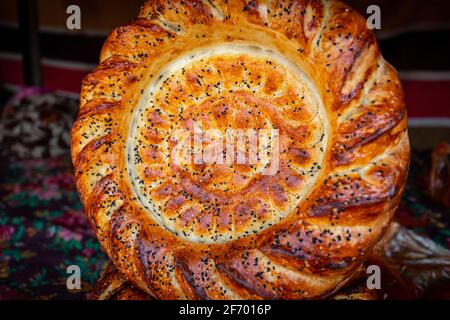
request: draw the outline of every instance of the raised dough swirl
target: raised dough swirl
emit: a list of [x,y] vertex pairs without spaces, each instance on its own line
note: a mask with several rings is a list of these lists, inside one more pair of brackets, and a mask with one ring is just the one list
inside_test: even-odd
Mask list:
[[[383,233],[397,207],[405,183],[409,157],[406,111],[402,89],[397,73],[382,57],[373,33],[367,29],[365,19],[347,6],[337,1],[305,0],[272,1],[254,0],[152,0],[146,2],[136,20],[111,32],[102,50],[100,65],[83,80],[79,114],[72,130],[72,154],[78,191],[101,244],[118,270],[135,285],[157,299],[262,299],[315,299],[329,297],[357,274],[369,251]],[[225,141],[235,141],[237,130],[275,133],[258,144],[269,155],[250,162],[250,149],[233,145],[229,155],[248,154],[247,160],[223,164],[188,161],[193,139],[189,134],[197,126],[226,137]],[[220,139],[210,136],[200,143],[205,149],[220,145]]]
[[[191,241],[209,243],[225,242],[258,232],[275,224],[296,209],[315,181],[320,170],[327,142],[328,126],[320,96],[301,70],[278,54],[253,45],[227,44],[189,52],[178,58],[163,70],[148,87],[133,117],[127,148],[128,167],[134,192],[144,207],[165,227],[179,236]],[[196,164],[194,156],[194,128],[196,124],[203,132],[218,132],[214,137],[201,136],[204,145],[197,150],[201,157]],[[207,162],[203,155],[209,149],[215,151],[215,143],[219,143],[220,150],[229,154]],[[255,161],[250,160],[253,142]],[[243,148],[241,162],[239,158],[238,147]]]

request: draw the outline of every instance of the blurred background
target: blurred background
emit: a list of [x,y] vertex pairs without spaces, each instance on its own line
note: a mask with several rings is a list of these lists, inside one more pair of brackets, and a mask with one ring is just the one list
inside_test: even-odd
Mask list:
[[[82,78],[98,64],[99,52],[106,37],[113,28],[126,23],[136,17],[143,0],[2,0],[0,4],[0,248],[0,299],[27,298],[80,298],[88,291],[107,262],[86,220],[76,193],[69,156],[69,131],[78,108],[78,97]],[[442,247],[450,247],[450,160],[450,6],[450,0],[343,0],[365,16],[368,5],[378,5],[381,10],[381,29],[376,32],[383,55],[399,71],[405,90],[409,119],[409,130],[412,149],[411,171],[404,198],[396,219],[403,225],[426,235]],[[65,288],[66,267],[72,264],[80,265],[83,275],[83,289],[70,292]],[[72,4],[81,7],[81,30],[68,30],[66,26],[66,8]],[[418,288],[412,297],[435,295]]]

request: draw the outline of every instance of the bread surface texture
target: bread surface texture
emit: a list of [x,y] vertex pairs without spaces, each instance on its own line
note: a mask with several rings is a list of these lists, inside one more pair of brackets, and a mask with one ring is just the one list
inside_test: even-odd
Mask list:
[[[101,245],[123,276],[144,292],[157,299],[316,299],[329,297],[354,278],[374,244],[380,239],[398,204],[405,184],[409,161],[406,108],[401,84],[395,69],[383,59],[373,32],[367,28],[366,20],[351,8],[338,1],[314,0],[267,1],[259,0],[151,0],[144,3],[137,19],[112,31],[102,48],[99,66],[83,79],[80,101],[80,111],[71,131],[71,149],[78,192]],[[250,148],[250,141],[257,141],[257,153]],[[229,146],[224,152],[215,153],[217,146]],[[196,146],[196,130],[200,130],[202,139]]]

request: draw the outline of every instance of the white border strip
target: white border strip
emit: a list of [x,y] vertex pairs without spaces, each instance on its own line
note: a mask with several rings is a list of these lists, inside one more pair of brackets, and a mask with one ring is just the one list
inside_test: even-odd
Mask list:
[[[450,22],[420,22],[415,24],[403,27],[399,27],[388,30],[382,30],[376,31],[376,36],[378,40],[386,40],[394,38],[401,35],[416,32],[439,31],[443,31],[450,30]],[[55,34],[76,35],[96,36],[105,37],[112,31],[107,29],[102,29],[88,28],[89,30],[84,29],[78,30],[69,30],[63,26],[40,26],[39,29],[42,32]],[[18,22],[8,21],[0,21],[0,26],[11,28],[19,28]]]
[[[398,71],[399,75],[402,80],[432,81],[450,81],[450,71],[441,71],[403,70]],[[55,59],[43,58],[42,60],[43,64],[50,66],[73,69],[87,71],[93,70],[96,66],[96,64],[86,63],[74,61],[63,60]],[[0,58],[15,60],[17,61],[23,59],[20,53],[14,53],[0,52]]]
[[439,22],[435,23],[431,22],[422,22],[416,24],[403,27],[400,27],[388,30],[384,30],[376,31],[376,36],[378,40],[388,40],[405,34],[418,32],[437,31],[445,31],[450,29],[450,23],[446,22]]
[[[76,93],[71,91],[61,90],[57,89],[59,90],[50,90],[48,91],[57,93],[62,96],[69,97],[75,99],[79,99],[80,97],[80,93]],[[2,86],[8,90],[12,91],[12,92],[16,93],[21,90],[21,89],[27,87],[25,86],[21,86],[10,84],[3,84]]]
[[428,81],[446,81],[450,80],[450,71],[432,71],[412,70],[399,70],[401,71],[398,71],[401,80],[407,80]]
[[[106,37],[112,30],[101,29],[97,29],[89,28],[89,30],[82,29],[80,30],[70,30],[64,27],[52,26],[40,26],[38,31],[53,34],[62,34],[70,36],[76,36],[74,35],[84,36],[89,36]],[[14,28],[18,29],[20,25],[16,22],[0,22],[0,26],[10,28]]]
[[[53,59],[45,58],[41,59],[43,65],[55,67],[60,68],[64,68],[85,71],[89,71],[93,70],[96,66],[95,64],[91,64],[87,63],[72,61]],[[0,58],[18,61],[22,60],[22,56],[18,53],[14,53],[0,52]]]
[[450,118],[435,118],[429,117],[431,118],[409,118],[408,121],[408,126],[412,128],[441,127],[450,128]]

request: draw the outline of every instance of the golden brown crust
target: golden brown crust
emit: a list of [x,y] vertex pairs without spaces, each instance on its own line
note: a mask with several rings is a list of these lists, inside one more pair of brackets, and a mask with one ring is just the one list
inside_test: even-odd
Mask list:
[[[89,293],[86,298],[90,300],[151,300],[152,297],[143,293],[136,288],[126,279],[110,264],[103,273],[101,277],[97,281],[93,289]],[[344,287],[335,294],[328,299],[337,300],[376,300],[379,298],[375,289],[367,289],[366,279],[366,275],[364,268],[360,268],[360,274],[355,274],[355,279],[351,281],[348,286]]]
[[[301,299],[327,297],[348,282],[365,259],[367,252],[380,237],[391,219],[404,186],[409,160],[406,113],[401,85],[396,72],[381,56],[373,33],[367,29],[365,20],[350,8],[337,1],[302,0],[282,1],[207,0],[167,1],[146,1],[138,19],[112,31],[101,52],[101,64],[83,80],[80,113],[72,131],[72,154],[78,190],[102,246],[125,277],[150,295],[159,299],[208,298],[216,299],[259,298]],[[228,125],[235,129],[274,127],[280,131],[280,168],[273,176],[263,175],[259,166],[234,165],[231,170],[217,171],[215,167],[177,166],[167,160],[168,152],[179,140],[173,140],[174,129],[187,128],[198,119],[222,131]],[[198,172],[206,172],[210,175],[199,178]]]
[[94,287],[91,291],[86,297],[89,300],[147,300],[152,298],[138,290],[131,285],[128,280],[121,275],[113,266],[112,264],[109,264],[101,276],[96,283]]

